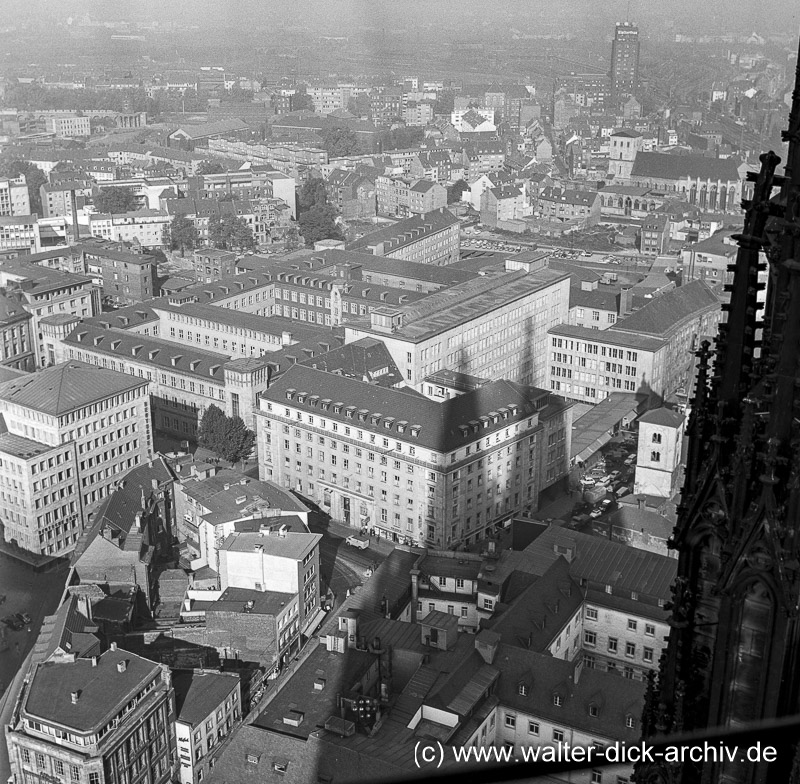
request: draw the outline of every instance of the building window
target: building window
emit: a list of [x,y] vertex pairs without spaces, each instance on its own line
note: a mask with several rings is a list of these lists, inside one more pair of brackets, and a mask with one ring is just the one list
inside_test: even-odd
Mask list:
[[655,444],[661,444],[662,442],[662,435],[659,433],[653,433],[652,438],[652,443]]
[[626,657],[635,657],[636,648],[635,644],[627,641],[625,653]]
[[595,632],[591,631],[584,631],[584,644],[592,647],[596,646],[597,636]]
[[560,694],[554,694],[553,697],[553,705],[557,707],[561,707],[563,702],[562,698]]
[[627,623],[627,627],[629,631],[636,631],[637,629],[637,621],[632,619],[629,619]]
[[626,727],[632,729],[636,728],[635,727],[635,720],[633,716],[629,715],[627,716],[626,717]]
[[511,728],[516,728],[516,715],[506,714],[505,717],[505,726]]
[[563,730],[559,729],[553,729],[553,742],[560,743],[564,742],[565,734]]
[[617,638],[608,638],[608,651],[612,653],[617,653],[618,649],[618,642]]
[[645,635],[648,636],[654,636],[655,632],[655,626],[652,624],[645,624]]
[[645,662],[652,663],[653,661],[653,655],[654,653],[652,648],[645,647],[643,650],[643,659]]
[[660,451],[652,451],[651,454],[651,462],[655,462],[656,463],[660,462],[661,458],[661,456]]
[[591,620],[598,620],[598,612],[596,608],[590,607],[586,607],[585,611],[585,615],[586,619]]
[[538,736],[540,732],[540,727],[538,722],[533,721],[529,721],[528,732],[533,735]]
[[603,778],[602,771],[598,770],[591,770],[591,784],[602,784]]
[[99,773],[95,772],[90,772],[89,775],[89,784],[99,784],[100,778]]
[[518,692],[520,696],[527,696],[528,692],[528,688],[526,684],[519,684],[518,688]]

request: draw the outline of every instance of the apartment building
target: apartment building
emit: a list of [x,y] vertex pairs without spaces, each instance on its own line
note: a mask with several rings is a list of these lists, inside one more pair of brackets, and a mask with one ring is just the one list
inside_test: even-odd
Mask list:
[[319,544],[323,535],[307,532],[288,530],[286,526],[254,532],[234,532],[227,536],[218,548],[220,587],[225,590],[231,587],[257,591],[287,593],[298,596],[299,622],[300,629],[304,629],[308,623],[314,620],[320,608],[320,567]]
[[291,142],[273,143],[258,143],[220,139],[210,139],[208,145],[208,151],[236,160],[247,161],[258,165],[271,166],[287,174],[296,177],[299,172],[312,167],[320,167],[328,164],[328,155],[327,150]]
[[157,296],[157,262],[152,255],[104,246],[98,243],[79,246],[83,257],[86,271],[92,277],[94,285],[101,289],[105,302],[116,305],[128,305],[145,301]]
[[23,216],[31,214],[29,195],[26,179],[23,173],[14,178],[0,178],[0,216]]
[[666,253],[669,247],[670,231],[670,219],[668,215],[648,215],[644,220],[642,224],[641,233],[640,250],[644,255],[657,256]]
[[240,679],[237,673],[201,671],[176,671],[173,676],[176,709],[175,734],[179,768],[179,779],[182,784],[200,784],[208,774],[216,754],[243,716]]
[[222,278],[234,274],[236,270],[236,254],[228,251],[215,249],[202,249],[194,251],[192,259],[195,275],[195,279],[199,282],[209,283],[218,281]]
[[571,440],[571,409],[562,399],[537,389],[501,380],[450,400],[436,402],[407,391],[383,388],[296,364],[260,395],[257,423],[260,475],[315,499],[336,520],[355,528],[369,527],[376,535],[398,542],[406,539],[442,548],[481,540],[520,510],[537,508],[540,491],[566,476]]
[[[176,521],[182,561],[185,567],[196,571],[208,565],[216,574],[220,572],[219,547],[227,537],[243,527],[277,531],[282,527],[294,531],[307,532],[309,509],[291,493],[271,482],[254,480],[234,471],[208,465],[192,463],[181,467],[180,482],[176,485],[175,496]],[[248,521],[252,522],[250,526],[243,525]]]
[[0,251],[16,250],[25,253],[38,253],[41,249],[41,239],[40,230],[36,216],[29,215],[10,215],[0,216]]
[[6,731],[12,783],[70,781],[76,784],[164,784],[172,780],[173,769],[175,708],[169,668],[117,647],[116,643],[101,654],[98,645],[82,656],[79,639],[88,637],[96,643],[94,635],[75,634],[73,638],[74,646],[68,640],[46,660],[35,665],[24,686]]
[[441,370],[451,370],[486,378],[501,378],[542,387],[547,383],[547,331],[568,320],[569,302],[569,274],[549,269],[545,256],[517,270],[490,277],[481,277],[429,295],[422,300],[397,307],[375,309],[368,318],[352,317],[345,325],[345,339],[348,343],[366,336],[374,337],[384,342],[409,386],[419,388],[426,376]]
[[460,235],[460,225],[458,219],[444,208],[422,215],[410,217],[390,227],[366,234],[365,236],[348,244],[347,249],[382,256],[429,264],[445,265],[459,261]]
[[72,216],[73,207],[77,210],[83,210],[92,200],[96,184],[90,177],[85,179],[67,179],[52,183],[43,183],[40,187],[40,196],[45,218],[64,216]]
[[22,548],[45,555],[64,555],[70,552],[98,504],[113,491],[116,482],[125,472],[149,458],[152,453],[152,431],[147,380],[72,361],[0,384],[0,413],[4,426],[0,440],[1,480],[5,489],[0,498],[0,510],[6,542],[14,541]]
[[547,220],[553,220],[562,222],[571,221],[577,221],[580,226],[587,227],[600,223],[600,199],[597,192],[565,190],[554,187],[546,187],[538,197],[537,208],[539,216]]
[[325,180],[325,187],[328,201],[338,209],[344,220],[350,220],[375,216],[377,207],[376,196],[376,184],[370,179],[356,172],[346,171],[342,169],[333,169]]
[[53,317],[63,318],[67,317],[90,318],[101,311],[99,290],[95,288],[90,277],[47,268],[31,262],[14,260],[5,262],[0,266],[0,287],[4,288],[8,296],[12,296],[32,317],[29,325],[38,368],[56,362],[56,354],[52,343],[46,340],[44,321]]
[[36,366],[35,350],[31,332],[32,315],[21,305],[17,298],[13,298],[0,293],[0,367],[7,367],[19,369],[25,371],[33,371]]
[[447,204],[447,192],[444,186],[426,179],[406,180],[402,178],[386,176],[378,176],[375,182],[375,190],[377,201],[377,209],[379,213],[406,217],[413,214],[423,215],[435,210],[444,209]]
[[149,209],[140,211],[117,214],[94,214],[89,216],[90,233],[94,236],[116,242],[131,242],[136,241],[145,248],[162,249],[167,247],[169,230],[171,218],[166,212],[155,209]]
[[91,136],[90,116],[67,115],[65,116],[49,117],[45,119],[45,130],[61,138],[79,137],[77,136],[86,137]]

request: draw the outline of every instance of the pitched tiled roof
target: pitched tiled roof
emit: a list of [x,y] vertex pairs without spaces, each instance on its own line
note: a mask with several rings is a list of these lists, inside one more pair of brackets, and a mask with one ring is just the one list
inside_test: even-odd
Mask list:
[[[500,431],[539,412],[542,418],[551,414],[550,406],[563,407],[566,401],[545,391],[503,380],[488,384],[468,393],[438,403],[410,390],[387,389],[296,364],[266,390],[261,397],[280,405],[291,399],[292,405],[319,413],[319,394],[334,403],[324,415],[331,419],[354,424],[365,430],[387,436],[405,433],[404,437],[441,452],[448,452],[475,439],[477,432],[487,436]],[[357,416],[357,412],[369,412],[363,417]]]
[[458,219],[446,209],[442,208],[418,216],[414,216],[401,221],[394,225],[368,234],[348,244],[347,249],[352,250],[367,249],[382,242],[390,242],[394,239],[398,242],[392,245],[391,250],[395,250],[411,242],[416,241],[427,233],[443,230],[458,223]]
[[70,361],[3,383],[0,387],[0,399],[53,416],[59,416],[81,407],[147,384],[145,380],[104,368],[77,361]]
[[722,159],[696,155],[678,155],[654,152],[638,152],[634,161],[631,178],[637,177],[673,180],[685,179],[686,177],[715,180],[726,182],[739,180],[738,165],[738,160],[730,158]]
[[696,280],[674,289],[649,301],[645,306],[615,324],[615,330],[640,335],[649,335],[666,339],[684,320],[705,312],[711,309],[720,307],[720,300],[703,280]]

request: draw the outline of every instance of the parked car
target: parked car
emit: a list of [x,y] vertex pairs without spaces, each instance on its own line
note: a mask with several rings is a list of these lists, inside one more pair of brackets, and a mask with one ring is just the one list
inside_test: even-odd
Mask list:
[[622,486],[615,494],[617,498],[619,498],[624,496],[630,492],[630,489],[626,486]]
[[635,454],[631,454],[624,461],[625,465],[631,466],[635,463],[637,458]]
[[16,613],[16,617],[24,624],[28,624],[32,622],[31,616],[24,612]]
[[350,546],[355,547],[358,549],[367,549],[369,546],[369,540],[355,535],[351,535],[346,538],[346,544]]
[[602,508],[596,508],[591,512],[589,516],[593,519],[597,519],[603,515],[604,511]]
[[609,511],[614,504],[614,500],[607,498],[601,502],[601,507],[603,511]]

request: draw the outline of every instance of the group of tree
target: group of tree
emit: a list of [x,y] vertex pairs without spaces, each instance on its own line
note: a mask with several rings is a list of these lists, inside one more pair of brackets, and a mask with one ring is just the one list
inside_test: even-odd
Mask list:
[[169,231],[170,245],[172,250],[180,249],[181,256],[184,256],[186,250],[192,250],[198,245],[198,234],[195,225],[191,219],[181,215],[176,215],[171,222]]
[[424,139],[424,129],[420,126],[413,126],[403,127],[401,126],[381,133],[379,139],[380,146],[383,151],[399,149],[407,149],[419,146]]
[[199,445],[213,452],[220,458],[233,463],[247,459],[252,454],[255,443],[255,433],[247,428],[243,420],[238,416],[229,417],[219,408],[213,404],[208,407],[203,415],[199,424],[197,435]]
[[470,190],[468,183],[462,179],[461,179],[447,186],[447,203],[450,204],[461,202],[461,194],[466,191]]
[[98,212],[103,213],[117,214],[126,212],[133,211],[137,208],[137,199],[133,189],[129,187],[123,187],[115,186],[100,190],[94,197],[94,206]]
[[215,248],[225,250],[249,250],[255,247],[255,242],[252,230],[244,218],[228,213],[218,216],[214,216],[208,220],[208,235],[209,243]]
[[354,154],[359,151],[360,146],[358,138],[355,132],[349,128],[342,126],[334,126],[324,131],[322,135],[323,141],[323,145],[331,158],[342,157]]
[[324,181],[320,178],[309,177],[303,184],[298,193],[297,204],[299,230],[305,241],[306,246],[310,247],[320,240],[329,239],[344,240],[344,235],[336,222],[337,214],[336,208],[328,202]]
[[2,158],[0,162],[0,177],[15,178],[21,174],[25,175],[31,212],[43,216],[43,211],[40,192],[40,186],[48,181],[45,174],[35,165],[21,159],[9,158]]
[[225,169],[220,161],[203,161],[198,166],[196,170],[196,175],[208,175],[224,173]]

